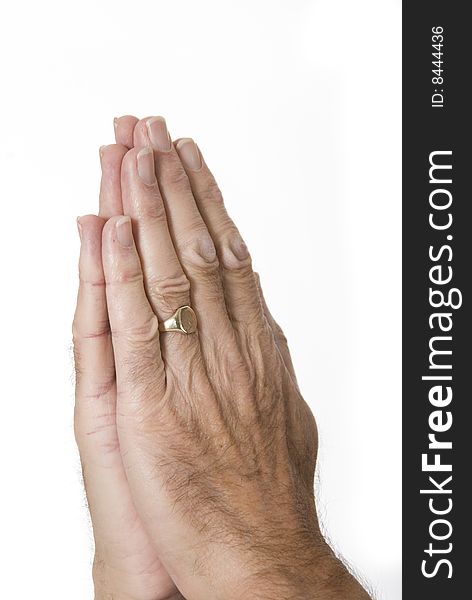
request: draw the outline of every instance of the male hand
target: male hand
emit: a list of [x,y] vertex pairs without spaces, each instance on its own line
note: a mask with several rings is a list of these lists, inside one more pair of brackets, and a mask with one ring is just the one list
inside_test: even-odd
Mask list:
[[[108,218],[100,238],[103,222],[97,217],[82,218],[81,286],[75,323],[78,370],[77,401],[77,439],[80,446],[99,557],[104,572],[124,571],[132,575],[126,591],[104,577],[103,588],[115,598],[152,599],[179,598],[177,590],[188,600],[229,599],[369,598],[336,558],[319,531],[313,491],[317,444],[316,423],[298,388],[285,338],[268,311],[245,244],[226,211],[218,187],[195,143],[188,138],[172,143],[164,119],[126,120],[117,125],[117,139],[123,144],[106,148],[102,160],[111,153],[121,158],[121,177],[117,158],[102,185],[102,215]],[[159,332],[158,324],[169,318],[178,308],[190,304],[199,318],[196,333]],[[133,586],[145,581],[144,590]]]

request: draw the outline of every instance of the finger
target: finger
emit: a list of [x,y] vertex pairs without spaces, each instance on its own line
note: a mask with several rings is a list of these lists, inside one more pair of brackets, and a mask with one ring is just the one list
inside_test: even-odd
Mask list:
[[84,460],[100,457],[101,460],[107,460],[116,448],[117,440],[115,424],[115,405],[114,401],[115,381],[114,360],[107,311],[101,253],[101,238],[104,221],[98,217],[91,215],[82,218],[78,221],[81,243],[79,266],[80,281],[76,311],[73,326],[74,349],[76,372],[75,430],[80,451]]
[[251,258],[247,248],[237,228],[228,215],[224,205],[221,193],[197,146],[191,138],[182,138],[176,142],[175,146],[187,174],[199,210],[215,244],[222,268],[223,283],[228,311],[233,322],[245,325],[255,323],[260,325],[263,321],[263,311],[256,281],[252,268]]
[[122,214],[121,190],[121,163],[123,158],[127,151],[126,146],[115,144],[100,147],[100,158],[102,173],[100,188],[99,203],[99,215],[106,219],[114,215],[118,215]]
[[[106,557],[108,567],[118,573],[123,567],[123,559],[116,548],[127,548],[126,563],[131,572],[143,572],[140,584],[143,590],[150,586],[144,570],[148,567],[140,557],[154,554],[147,536],[139,527],[134,527],[132,538],[128,528],[121,525],[130,522],[138,523],[138,516],[132,500],[122,460],[116,425],[116,386],[113,351],[107,313],[105,287],[101,250],[103,219],[90,215],[78,220],[81,237],[81,248],[79,266],[80,282],[77,305],[73,328],[77,377],[74,428],[80,455],[88,503],[92,518],[97,555]],[[166,584],[170,590],[173,583],[169,580]],[[112,552],[107,556],[107,548],[113,548]]]
[[262,303],[264,314],[271,328],[275,342],[287,370],[290,374],[295,384],[297,381],[286,337],[282,329],[272,315],[267,305],[260,282],[260,278],[258,273],[254,273],[255,275],[260,297]]
[[130,115],[126,115],[114,119],[115,141],[119,144],[124,146],[128,149],[133,148],[133,135],[134,129],[138,120],[136,117]]
[[136,145],[150,145],[154,150],[156,173],[164,203],[174,246],[182,266],[190,281],[191,299],[199,319],[199,331],[202,338],[208,341],[222,340],[221,336],[234,336],[227,314],[216,252],[213,242],[196,204],[187,176],[176,151],[170,139],[165,120],[160,116],[140,121],[135,128],[134,141]]
[[159,395],[164,389],[165,379],[159,343],[158,321],[145,294],[141,264],[134,242],[130,216],[111,217],[104,226],[102,240],[102,256],[106,287],[106,296],[115,358],[117,389],[118,398],[129,398],[131,402],[135,399],[136,404],[124,408],[120,413],[126,412],[126,408],[133,412],[150,393]]
[[[122,172],[123,205],[126,213],[132,217],[137,246],[143,270],[145,291],[155,313],[162,322],[171,317],[178,307],[190,304],[190,284],[183,270],[175,250],[169,230],[164,205],[155,174],[153,152],[151,148],[146,147],[139,150],[135,148],[129,151],[123,161]],[[190,351],[194,354],[199,352],[198,334],[191,334],[186,336],[176,332],[166,332],[161,338],[162,353],[165,359],[170,359],[172,355]]]

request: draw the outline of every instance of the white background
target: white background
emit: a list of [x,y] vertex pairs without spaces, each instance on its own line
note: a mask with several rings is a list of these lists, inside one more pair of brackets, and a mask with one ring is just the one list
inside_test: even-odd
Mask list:
[[[98,146],[112,141],[112,118],[121,114],[166,115],[173,137],[194,136],[216,174],[230,210],[251,250],[271,307],[289,338],[302,389],[317,417],[321,436],[319,506],[328,535],[339,552],[384,600],[400,599],[400,502],[400,80],[401,0],[139,1],[31,1],[3,3],[0,12],[1,97],[0,158],[2,193],[0,222],[1,300],[0,322],[1,374],[0,464],[2,561],[1,596],[11,600],[33,598],[80,600],[92,597],[90,574],[92,547],[72,429],[73,398],[70,327],[75,299],[78,244],[75,216],[96,211],[99,173]],[[314,315],[300,331],[291,317],[309,305]]]

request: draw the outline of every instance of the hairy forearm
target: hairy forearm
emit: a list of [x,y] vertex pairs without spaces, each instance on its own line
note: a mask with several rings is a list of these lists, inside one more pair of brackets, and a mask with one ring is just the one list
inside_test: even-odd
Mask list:
[[[370,596],[366,591],[339,560],[335,559],[329,564],[323,564],[313,565],[313,570],[311,574],[304,582],[300,582],[296,585],[284,596],[280,594],[277,595],[278,600],[285,598],[288,600],[370,600]],[[296,574],[293,580],[297,580]]]
[[[300,556],[292,559],[286,556],[284,561],[275,557],[267,561],[267,567],[261,566],[256,575],[246,579],[242,577],[237,588],[227,588],[215,586],[214,597],[223,600],[239,600],[243,599],[260,600],[371,600],[371,596],[366,591],[333,553],[329,546],[325,545],[309,553],[310,559],[300,557],[306,552],[300,552]],[[132,597],[117,587],[116,583],[112,586],[103,581],[95,581],[95,600],[153,600],[150,596],[143,598]],[[177,592],[164,600],[185,600],[181,593]]]
[[268,569],[266,574],[261,576],[258,583],[253,582],[245,592],[244,597],[254,600],[370,600],[371,597],[340,561],[333,555],[314,563],[304,570],[287,567],[277,572]]
[[[370,600],[371,597],[340,560],[336,556],[328,544],[324,540],[308,547],[301,539],[298,546],[286,545],[282,534],[277,551],[269,551],[266,556],[256,555],[249,559],[252,565],[259,564],[250,577],[240,577],[237,585],[225,589],[217,597],[226,600],[240,600],[245,597],[254,600]],[[248,555],[252,554],[249,547]],[[244,569],[240,569],[241,576]]]

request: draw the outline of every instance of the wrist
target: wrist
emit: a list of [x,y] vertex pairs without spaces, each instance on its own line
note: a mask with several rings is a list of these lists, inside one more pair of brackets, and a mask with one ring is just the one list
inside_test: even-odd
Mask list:
[[120,572],[110,567],[101,561],[95,559],[93,570],[94,600],[154,600],[155,594],[150,591],[142,594],[134,591],[139,587],[139,582],[134,578],[130,581],[129,576],[125,576]]
[[243,597],[255,600],[370,600],[370,596],[344,565],[334,554],[331,548],[324,541],[312,547],[300,545],[296,553],[291,554],[282,548],[278,554],[259,561],[257,572],[247,578],[242,589],[236,590],[234,594],[226,597],[236,600]]

